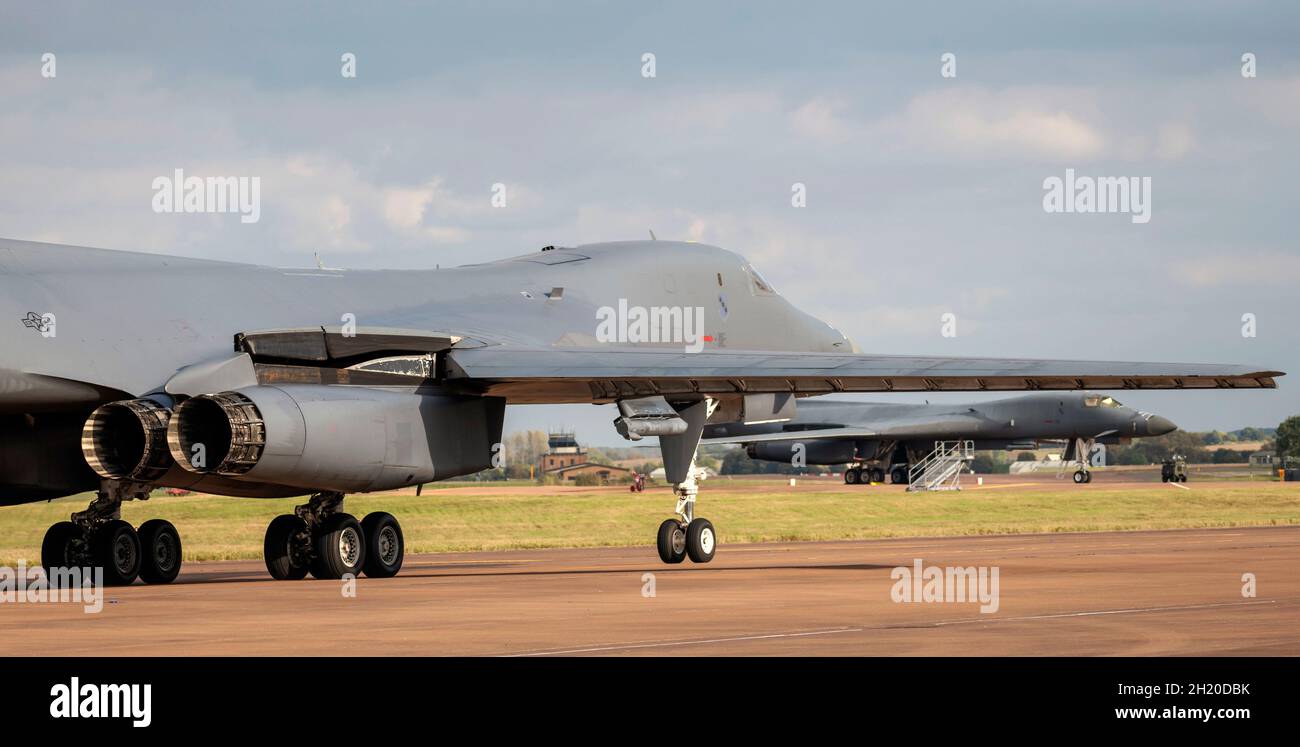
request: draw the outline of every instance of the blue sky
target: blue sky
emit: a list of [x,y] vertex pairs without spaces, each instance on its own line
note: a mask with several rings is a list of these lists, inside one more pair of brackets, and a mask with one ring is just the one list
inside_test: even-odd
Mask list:
[[[334,267],[425,267],[483,261],[543,246],[657,236],[710,242],[746,254],[791,301],[841,328],[869,352],[1258,363],[1300,375],[1296,177],[1300,157],[1300,8],[1291,3],[934,3],[876,6],[863,3],[220,3],[188,7],[170,3],[2,3],[0,30],[0,236],[283,265],[310,265],[315,251]],[[1300,409],[1292,375],[1274,392],[1127,393],[1120,398],[1195,429],[1272,425]],[[174,171],[262,177],[262,219],[253,225],[228,215],[157,215],[150,208],[152,178]],[[1135,225],[1124,215],[1049,215],[1042,210],[1043,180],[1070,168],[1087,175],[1152,177],[1151,223]],[[572,426],[591,444],[617,443],[608,407],[521,408],[507,427]],[[507,184],[509,206],[491,208],[491,184]],[[339,76],[343,52],[357,54],[357,78]],[[940,336],[940,315],[957,314],[958,337]],[[807,207],[789,205],[794,182],[807,184]],[[957,77],[940,76],[940,55],[956,55]],[[57,78],[41,77],[41,54],[57,57]],[[1244,313],[1257,315],[1258,337],[1240,335]],[[1241,55],[1256,55],[1257,77],[1241,77]],[[656,54],[656,78],[641,77],[641,56]]]

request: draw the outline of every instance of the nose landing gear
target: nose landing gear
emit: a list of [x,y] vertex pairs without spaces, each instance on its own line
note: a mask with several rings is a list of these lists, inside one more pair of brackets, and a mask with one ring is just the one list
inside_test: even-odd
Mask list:
[[674,517],[661,522],[656,543],[660,559],[667,564],[681,563],[688,556],[694,563],[708,563],[714,558],[718,543],[715,529],[709,520],[694,515],[695,502],[699,491],[699,481],[705,478],[705,471],[696,466],[695,457],[705,422],[718,406],[715,400],[704,399],[685,406],[679,410],[679,416],[687,422],[686,433],[659,436],[667,477],[677,498]]

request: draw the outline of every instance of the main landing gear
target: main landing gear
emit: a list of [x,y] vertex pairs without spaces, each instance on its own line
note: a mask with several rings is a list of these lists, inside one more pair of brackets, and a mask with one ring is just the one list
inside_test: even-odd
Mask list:
[[404,540],[400,525],[392,515],[381,511],[368,514],[361,521],[342,511],[344,494],[335,492],[324,492],[313,495],[308,503],[295,507],[294,513],[277,516],[268,526],[264,540],[264,557],[269,574],[278,581],[303,579],[309,573],[317,579],[340,579],[347,575],[356,576],[362,573],[371,578],[393,577],[400,571],[404,557]]
[[[883,467],[862,465],[848,468],[844,474],[844,482],[849,485],[879,483],[885,483],[886,472]],[[897,465],[889,474],[891,484],[907,484],[908,474],[906,467]]]
[[120,518],[121,501],[134,499],[148,500],[150,485],[114,480],[104,480],[96,497],[85,510],[73,514],[70,521],[59,522],[50,527],[43,540],[41,561],[48,575],[58,568],[102,568],[104,584],[111,586],[129,585],[138,578],[149,584],[171,583],[179,574],[182,563],[182,546],[178,532],[171,523],[160,519],[147,520],[138,530]]

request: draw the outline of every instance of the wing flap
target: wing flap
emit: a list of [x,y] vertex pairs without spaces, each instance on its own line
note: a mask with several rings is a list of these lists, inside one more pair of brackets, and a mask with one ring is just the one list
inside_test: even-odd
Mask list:
[[469,349],[452,349],[444,354],[447,384],[524,403],[571,402],[607,402],[625,398],[661,395],[686,396],[782,392],[810,395],[845,392],[999,391],[1103,389],[1245,389],[1276,388],[1275,378],[1284,373],[1252,365],[1049,360],[1037,359],[923,357],[748,351],[710,351],[690,354],[679,350],[610,348],[532,348],[501,345]]

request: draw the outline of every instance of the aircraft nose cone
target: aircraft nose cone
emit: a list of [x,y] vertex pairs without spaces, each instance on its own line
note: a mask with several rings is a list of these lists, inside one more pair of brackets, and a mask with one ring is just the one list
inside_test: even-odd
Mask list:
[[1168,419],[1158,415],[1153,415],[1148,419],[1146,424],[1148,435],[1155,436],[1163,435],[1175,431],[1177,427],[1175,423]]

